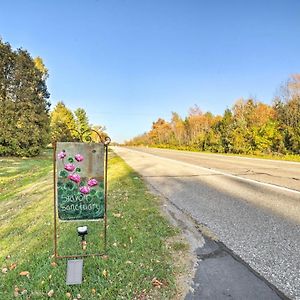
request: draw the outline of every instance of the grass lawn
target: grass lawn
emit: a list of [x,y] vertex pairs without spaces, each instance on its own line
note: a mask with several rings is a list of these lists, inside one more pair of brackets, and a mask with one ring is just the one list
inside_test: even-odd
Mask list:
[[[52,259],[53,249],[53,196],[52,155],[50,151],[35,159],[1,158],[0,163],[0,225],[0,299],[118,299],[169,299],[176,293],[175,282],[176,270],[173,263],[174,252],[182,250],[175,242],[173,249],[166,241],[174,237],[179,233],[159,213],[160,200],[148,192],[142,180],[118,157],[111,153],[109,158],[108,239],[108,256],[85,258],[83,270],[84,281],[81,285],[69,286],[65,285],[67,260],[58,260],[56,265]],[[81,253],[80,241],[75,228],[80,225],[89,225],[88,241],[88,253],[99,252],[97,248],[102,248],[103,238],[102,222],[86,222],[77,222],[61,223],[59,227],[59,254],[68,254]]]
[[242,154],[228,153],[224,153],[220,152],[220,153],[208,151],[201,151],[198,149],[193,147],[185,146],[149,146],[152,148],[168,149],[175,150],[184,151],[197,152],[207,154],[212,154],[230,156],[246,157],[251,158],[257,158],[275,160],[289,161],[300,162],[300,155],[298,154],[285,154],[287,155],[279,154],[265,154],[257,152],[258,153],[252,154]]

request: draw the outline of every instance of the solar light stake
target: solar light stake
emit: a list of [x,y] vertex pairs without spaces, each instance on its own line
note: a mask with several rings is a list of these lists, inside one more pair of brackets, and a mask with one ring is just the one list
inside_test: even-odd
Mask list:
[[82,248],[84,250],[86,250],[87,246],[87,240],[86,242],[85,237],[88,233],[88,227],[86,226],[81,226],[77,227],[78,236],[82,237],[81,238],[81,242]]

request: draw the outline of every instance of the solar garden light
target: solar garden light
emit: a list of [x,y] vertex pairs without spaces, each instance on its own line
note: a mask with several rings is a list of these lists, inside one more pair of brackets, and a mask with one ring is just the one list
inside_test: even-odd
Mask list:
[[86,250],[87,244],[86,239],[85,241],[85,237],[88,233],[88,227],[86,226],[81,226],[77,227],[78,236],[82,237],[81,238],[81,242],[82,248],[84,250]]

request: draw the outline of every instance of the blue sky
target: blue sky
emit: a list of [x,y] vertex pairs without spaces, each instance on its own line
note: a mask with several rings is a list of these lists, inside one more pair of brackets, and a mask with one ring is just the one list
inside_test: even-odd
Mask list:
[[189,108],[196,104],[204,111],[210,111],[215,114],[222,114],[227,107],[231,107],[238,98],[253,96],[266,103],[270,103],[281,83],[287,79],[291,73],[300,73],[300,0],[267,0],[253,1],[215,0],[210,1],[194,0],[79,0],[43,0],[2,1],[0,8],[0,36],[15,48],[22,47],[26,49],[34,56],[41,56],[49,71],[48,88],[51,94],[52,108],[60,99],[72,110],[83,107],[87,112],[91,123],[105,125],[108,133],[114,140],[120,142],[149,130],[153,121],[160,117],[170,119],[172,110],[178,112],[182,117],[186,116]]

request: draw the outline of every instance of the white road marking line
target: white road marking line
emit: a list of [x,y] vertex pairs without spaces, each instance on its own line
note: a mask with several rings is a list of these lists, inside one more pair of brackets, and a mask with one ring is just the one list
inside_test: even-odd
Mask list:
[[243,181],[252,183],[268,187],[278,189],[284,191],[293,193],[298,194],[300,195],[300,191],[272,184],[254,180],[227,173],[226,173],[212,169],[199,166],[173,159],[158,156],[158,155],[148,153],[141,151],[126,148],[126,150],[134,152],[136,152],[148,155],[163,160],[169,161],[173,163],[176,162],[180,164],[185,166],[197,168],[198,169],[207,171],[208,170],[216,174],[217,174],[241,180]]

